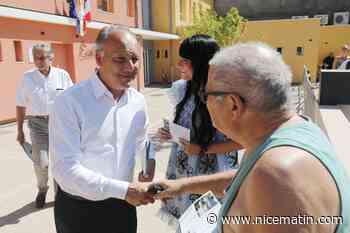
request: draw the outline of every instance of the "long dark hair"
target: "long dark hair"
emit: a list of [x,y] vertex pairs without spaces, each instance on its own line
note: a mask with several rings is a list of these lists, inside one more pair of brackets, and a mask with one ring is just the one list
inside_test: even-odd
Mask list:
[[182,100],[177,105],[174,123],[178,123],[182,111],[188,99],[193,95],[195,103],[195,107],[192,114],[191,143],[199,144],[202,147],[207,147],[211,142],[216,131],[212,124],[212,123],[206,104],[201,101],[199,97],[199,92],[204,90],[208,79],[209,61],[220,48],[217,42],[212,38],[210,36],[198,34],[188,38],[183,41],[180,46],[179,53],[180,56],[191,61],[193,73],[192,74],[192,80],[187,82],[186,92]]

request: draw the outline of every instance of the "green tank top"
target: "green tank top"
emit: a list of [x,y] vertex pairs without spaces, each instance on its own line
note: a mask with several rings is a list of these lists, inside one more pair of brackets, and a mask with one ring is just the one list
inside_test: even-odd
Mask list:
[[[338,224],[335,233],[350,233],[350,181],[342,165],[335,157],[336,154],[324,133],[313,123],[306,121],[278,129],[262,144],[258,148],[252,155],[242,162],[241,166],[226,193],[220,213],[219,219],[227,215],[228,212],[239,191],[240,187],[251,170],[264,153],[271,148],[283,146],[290,146],[300,148],[308,152],[317,158],[332,175],[338,189],[340,200],[340,215],[343,219],[343,224]],[[217,232],[223,233],[222,225],[222,221],[218,221]]]

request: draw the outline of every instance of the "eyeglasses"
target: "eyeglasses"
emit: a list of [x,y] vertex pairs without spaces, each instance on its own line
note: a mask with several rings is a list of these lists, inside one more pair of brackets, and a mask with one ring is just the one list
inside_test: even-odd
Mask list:
[[208,92],[204,91],[200,91],[199,94],[200,100],[204,103],[206,104],[208,99],[208,96],[221,96],[233,94],[239,96],[239,97],[244,104],[245,100],[242,96],[239,95],[235,92],[226,92],[216,91]]
[[42,60],[50,59],[50,56],[34,56],[34,59],[37,60],[44,61]]

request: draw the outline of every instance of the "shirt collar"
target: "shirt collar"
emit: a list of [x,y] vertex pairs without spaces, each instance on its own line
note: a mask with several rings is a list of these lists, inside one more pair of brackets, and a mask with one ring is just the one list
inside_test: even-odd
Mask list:
[[43,79],[50,78],[52,75],[53,71],[53,67],[51,65],[50,68],[48,76],[43,75],[39,70],[40,69],[36,68],[37,73],[38,73],[40,78],[45,78]]
[[[105,95],[114,100],[113,94],[109,91],[105,85],[100,79],[96,72],[95,72],[92,77],[91,80],[94,94],[96,98],[97,99]],[[129,95],[129,91],[125,89],[125,93],[121,97],[118,102],[118,104],[126,104],[128,101]]]

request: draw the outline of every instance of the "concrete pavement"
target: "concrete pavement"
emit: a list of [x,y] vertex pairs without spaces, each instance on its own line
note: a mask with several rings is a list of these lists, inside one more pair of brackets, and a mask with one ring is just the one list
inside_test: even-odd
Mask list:
[[[0,173],[1,181],[0,204],[0,233],[55,233],[53,213],[53,189],[50,187],[47,200],[48,203],[44,209],[38,210],[34,207],[34,201],[36,194],[36,183],[34,173],[31,162],[26,156],[16,141],[16,124],[0,125]],[[165,93],[167,89],[159,88],[147,88],[144,92],[147,100],[151,126],[150,127],[152,132],[162,124],[162,118],[169,116],[172,112],[167,98]],[[147,233],[152,232],[163,233],[174,232],[174,230],[161,221],[156,215],[159,208],[159,203],[138,208],[138,233]],[[169,154],[169,147],[165,146],[157,155],[157,159],[156,178],[163,178],[165,173],[167,163]],[[134,171],[140,171],[139,160]],[[26,135],[29,140],[28,130],[26,127]]]

